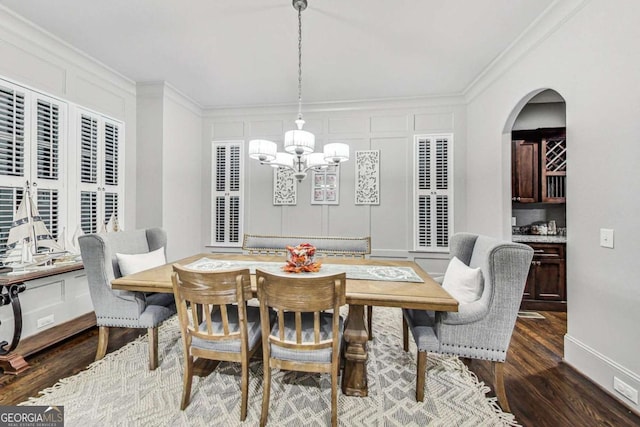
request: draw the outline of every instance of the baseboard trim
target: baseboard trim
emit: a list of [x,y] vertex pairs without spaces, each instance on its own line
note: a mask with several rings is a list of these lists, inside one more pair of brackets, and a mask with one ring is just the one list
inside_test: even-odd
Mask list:
[[620,402],[626,407],[636,414],[640,416],[640,405],[634,403],[613,389],[613,377],[615,376],[637,390],[640,390],[640,375],[633,372],[572,336],[567,333],[564,337],[564,362],[593,382],[604,391]]

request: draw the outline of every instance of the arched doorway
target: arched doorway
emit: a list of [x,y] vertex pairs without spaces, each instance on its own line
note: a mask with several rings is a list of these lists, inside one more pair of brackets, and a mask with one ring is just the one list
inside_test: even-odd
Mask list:
[[565,99],[553,89],[543,89],[531,93],[522,99],[510,115],[505,132],[509,150],[511,232],[512,240],[528,244],[533,247],[535,252],[521,306],[522,310],[566,311],[567,298],[566,287],[566,204],[567,200],[566,187],[567,164],[566,113]]

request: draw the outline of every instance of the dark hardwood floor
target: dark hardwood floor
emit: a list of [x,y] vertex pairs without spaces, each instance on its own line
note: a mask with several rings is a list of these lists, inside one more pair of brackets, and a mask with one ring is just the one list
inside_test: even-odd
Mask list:
[[[512,339],[505,371],[505,382],[511,408],[518,422],[527,427],[562,426],[640,426],[640,418],[562,361],[563,347],[563,337],[566,332],[566,313],[542,312],[546,319],[519,319]],[[93,361],[97,344],[97,329],[93,328],[28,358],[31,368],[20,376],[0,375],[0,405],[12,405],[37,395],[38,391],[54,384],[60,379],[78,373]],[[141,330],[114,329],[111,333],[109,352],[138,337]],[[481,361],[472,361],[470,368],[487,384],[492,385],[492,378],[489,371],[489,364]]]

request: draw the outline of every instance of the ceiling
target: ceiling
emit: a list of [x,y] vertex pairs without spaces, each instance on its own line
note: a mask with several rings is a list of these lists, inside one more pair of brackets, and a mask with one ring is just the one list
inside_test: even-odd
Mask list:
[[[1,4],[132,80],[138,82],[166,81],[203,107],[220,107],[295,103],[297,99],[297,13],[289,0],[107,0],[0,0]],[[553,0],[309,0],[309,7],[302,14],[303,36],[303,102],[315,102],[395,98],[460,94],[543,13]]]

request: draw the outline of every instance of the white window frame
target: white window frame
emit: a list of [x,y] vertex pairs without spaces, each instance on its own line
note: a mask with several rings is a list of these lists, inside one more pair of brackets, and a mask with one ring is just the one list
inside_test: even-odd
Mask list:
[[[96,195],[96,227],[95,232],[104,231],[104,225],[109,219],[105,213],[106,205],[106,194],[116,194],[118,202],[117,213],[118,226],[123,230],[124,226],[123,220],[125,215],[124,202],[124,151],[125,131],[124,124],[97,112],[80,107],[75,107],[73,120],[75,130],[74,145],[73,166],[75,170],[73,174],[74,183],[70,185],[72,189],[73,199],[70,203],[73,207],[75,224],[82,226],[82,202],[81,198],[83,192]],[[81,158],[82,152],[81,129],[83,115],[97,122],[96,183],[86,183],[81,181]],[[110,185],[105,182],[105,128],[107,124],[112,125],[118,128],[118,152],[117,185]],[[83,230],[86,234],[88,230]]]
[[[98,154],[98,181],[91,190],[99,192],[97,196],[98,226],[97,232],[101,231],[101,224],[109,218],[104,219],[105,193],[116,193],[118,198],[118,224],[120,228],[124,227],[123,221],[125,213],[124,206],[124,177],[125,161],[124,157],[125,135],[125,124],[98,112],[90,110],[59,98],[54,97],[38,90],[0,76],[0,86],[24,94],[24,170],[22,176],[0,175],[0,187],[13,189],[13,212],[17,207],[16,192],[22,190],[28,180],[30,182],[33,201],[38,204],[38,190],[56,190],[58,199],[57,212],[58,217],[57,226],[58,235],[52,230],[53,237],[57,239],[64,228],[69,239],[80,224],[80,193],[84,187],[80,182],[80,136],[79,121],[82,113],[98,118],[99,123]],[[38,99],[59,106],[58,153],[58,179],[38,178],[37,160],[38,144]],[[107,185],[104,180],[104,130],[107,123],[118,127],[118,144],[117,185]],[[2,211],[2,215],[7,216],[9,213]]]
[[[428,252],[448,252],[450,238],[454,231],[454,166],[453,162],[454,152],[454,133],[439,133],[437,134],[423,134],[414,136],[414,168],[413,172],[414,194],[414,234],[414,250]],[[431,233],[427,238],[428,242],[421,241],[421,224],[420,199],[426,196],[432,201],[442,197],[446,197],[446,215],[444,219],[446,228],[446,244],[443,244],[442,237],[438,238],[438,233],[443,231],[443,225],[438,226],[438,208],[437,203],[430,203],[430,210],[428,219],[431,227]],[[429,141],[429,163],[428,168],[430,188],[420,189],[420,162],[419,149],[420,141]],[[437,141],[446,139],[446,188],[437,188],[438,168]]]
[[[244,140],[227,140],[225,141],[213,141],[211,147],[211,226],[210,245],[217,247],[241,247],[243,238],[244,220]],[[216,190],[217,163],[216,156],[216,148],[219,146],[231,147],[236,146],[239,148],[239,189],[234,191],[229,189],[229,179],[231,172],[231,162],[227,161],[225,167],[225,189],[221,191]],[[239,197],[237,233],[238,236],[237,241],[231,241],[229,234],[230,227],[229,222],[230,216],[229,209],[231,197]],[[225,225],[223,233],[224,237],[222,241],[217,241],[217,236],[218,232],[217,225],[221,221],[218,217],[216,206],[216,201],[218,197],[225,197],[225,209],[223,221]]]
[[[23,172],[22,176],[0,175],[0,187],[14,189],[14,203],[13,210],[17,209],[17,192],[23,190],[28,181],[33,202],[39,207],[40,213],[45,219],[54,238],[57,238],[68,221],[68,169],[69,162],[68,153],[68,148],[70,141],[68,132],[69,106],[67,102],[47,95],[41,92],[4,79],[0,77],[0,86],[24,94],[24,111]],[[39,100],[58,107],[57,151],[57,178],[53,179],[38,176],[38,117],[38,104]],[[56,223],[54,227],[49,223],[51,219],[48,210],[44,210],[39,203],[39,193],[49,190],[57,192],[57,214]]]

